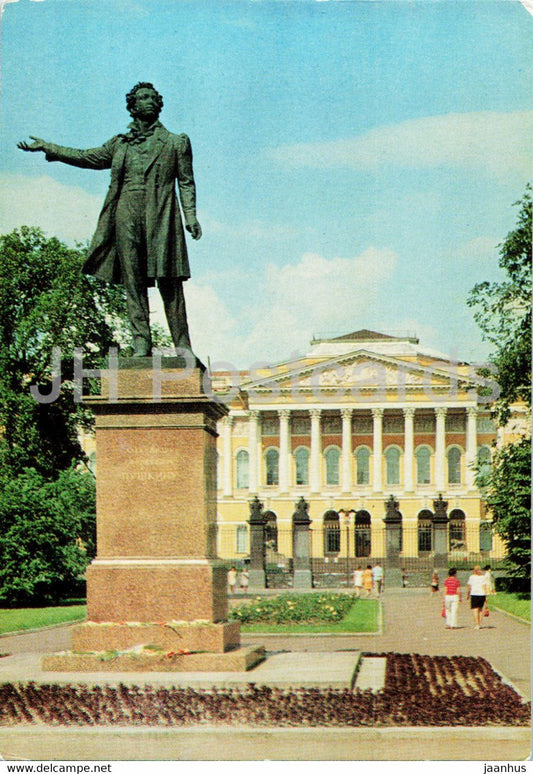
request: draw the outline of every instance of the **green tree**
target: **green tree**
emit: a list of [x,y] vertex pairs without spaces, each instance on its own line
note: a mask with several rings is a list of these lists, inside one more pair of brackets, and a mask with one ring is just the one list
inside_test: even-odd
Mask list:
[[[532,221],[532,187],[528,186],[522,199],[515,204],[519,209],[516,227],[507,236],[501,245],[499,265],[505,274],[500,282],[483,282],[476,285],[469,296],[468,304],[475,308],[474,317],[481,329],[484,338],[493,344],[494,351],[490,359],[495,366],[496,378],[500,388],[500,395],[494,406],[494,414],[500,426],[505,426],[511,416],[512,404],[519,401],[531,408],[531,367]],[[523,579],[531,577],[531,514],[530,510],[531,484],[531,436],[524,433],[519,440],[496,449],[489,473],[484,466],[478,468],[476,481],[484,495],[488,508],[492,514],[495,529],[505,542],[508,564],[513,575]]]
[[520,441],[508,444],[496,450],[485,496],[488,508],[493,514],[495,529],[505,542],[509,567],[513,576],[526,579],[531,577],[531,488],[530,484],[531,474],[531,437],[522,437]]
[[[79,427],[91,424],[91,416],[74,397],[74,348],[83,349],[83,369],[100,368],[111,345],[128,345],[128,335],[124,295],[120,287],[105,284],[83,274],[81,268],[85,255],[84,249],[68,247],[55,238],[48,238],[37,228],[23,227],[0,237],[0,425],[3,431],[0,441],[0,466],[15,475],[30,467],[51,478],[84,456],[78,440]],[[53,395],[53,348],[61,357],[61,389],[58,396],[48,402],[35,399],[30,388],[39,388],[41,395]]]
[[63,471],[53,480],[47,479],[34,469],[28,469],[14,478],[3,477],[0,483],[0,603],[6,605],[20,605],[50,601],[75,592],[78,580],[95,552],[95,492],[94,479],[90,473],[73,468]]
[[510,415],[510,405],[516,401],[522,401],[531,406],[531,361],[532,239],[532,188],[528,184],[525,194],[515,205],[519,208],[517,224],[500,246],[500,256],[499,265],[504,273],[502,280],[495,282],[482,282],[474,286],[467,301],[468,305],[474,308],[474,317],[480,328],[484,339],[492,343],[494,350],[490,358],[496,369],[496,379],[500,388],[500,397],[494,409],[501,424],[505,424]]
[[[47,238],[40,229],[24,227],[0,237],[0,601],[4,604],[37,602],[68,593],[94,554],[95,534],[95,477],[78,467],[85,457],[79,441],[79,429],[91,427],[92,417],[83,404],[75,399],[74,384],[75,347],[83,353],[82,367],[87,370],[101,367],[111,345],[127,346],[129,337],[124,296],[121,288],[104,284],[81,273],[85,252],[83,248],[70,248],[55,238]],[[35,389],[43,396],[36,400]],[[61,375],[53,372],[60,365]]]

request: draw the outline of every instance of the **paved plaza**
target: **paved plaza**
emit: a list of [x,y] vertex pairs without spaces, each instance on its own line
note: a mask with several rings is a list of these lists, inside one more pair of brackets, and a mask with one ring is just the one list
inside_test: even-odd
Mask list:
[[[431,597],[426,589],[388,589],[383,594],[383,625],[381,633],[366,635],[316,635],[310,636],[242,635],[243,643],[263,643],[270,655],[266,662],[248,673],[226,674],[151,673],[145,680],[140,674],[57,674],[40,671],[40,654],[70,648],[70,626],[0,638],[0,652],[12,654],[0,659],[0,682],[28,680],[96,684],[115,683],[211,687],[215,685],[240,687],[249,683],[289,686],[349,687],[361,653],[410,652],[431,655],[462,655],[483,656],[520,694],[530,698],[530,626],[497,611],[491,613],[482,629],[474,630],[467,602],[462,601],[458,630],[447,630],[440,615],[441,597]],[[524,760],[530,753],[530,733],[528,728],[486,727],[469,729],[448,727],[430,728],[255,728],[249,727],[139,728],[66,728],[38,726],[0,728],[0,753],[5,759],[146,760],[292,760]],[[359,670],[357,686],[377,688],[384,675],[379,658]]]

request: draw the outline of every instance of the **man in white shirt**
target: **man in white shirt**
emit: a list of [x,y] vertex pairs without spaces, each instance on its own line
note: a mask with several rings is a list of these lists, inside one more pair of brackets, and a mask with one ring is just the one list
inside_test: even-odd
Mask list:
[[473,617],[475,629],[480,629],[487,593],[487,588],[486,579],[482,572],[481,567],[476,564],[471,575],[468,580],[467,593],[467,599],[470,599],[470,605]]
[[373,585],[374,589],[378,596],[380,596],[383,588],[383,570],[378,561],[372,569],[372,577]]

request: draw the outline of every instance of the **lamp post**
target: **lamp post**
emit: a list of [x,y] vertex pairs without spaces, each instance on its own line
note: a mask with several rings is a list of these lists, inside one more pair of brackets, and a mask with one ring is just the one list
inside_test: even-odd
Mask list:
[[338,513],[343,516],[345,521],[346,527],[346,584],[348,588],[350,584],[349,577],[349,528],[351,516],[356,514],[353,509],[346,510],[348,509],[340,508]]

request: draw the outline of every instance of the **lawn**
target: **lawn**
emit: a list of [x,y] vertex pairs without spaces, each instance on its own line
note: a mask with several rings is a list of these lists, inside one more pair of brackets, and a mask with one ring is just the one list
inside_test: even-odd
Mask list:
[[251,603],[241,605],[230,611],[230,618],[241,621],[241,632],[246,633],[273,633],[296,634],[337,633],[363,633],[378,631],[379,603],[377,599],[358,599],[354,596],[343,594],[290,594],[273,597],[258,597]]
[[82,604],[74,604],[65,606],[7,609],[0,609],[0,635],[15,632],[46,627],[84,620],[86,616],[86,606]]
[[496,608],[511,614],[527,622],[531,622],[531,601],[529,593],[517,593],[499,592],[494,595],[488,596],[489,608]]

